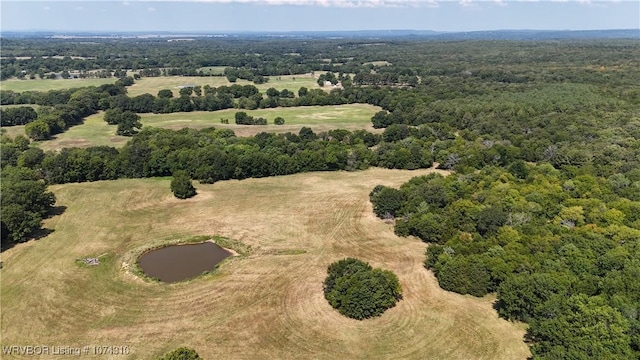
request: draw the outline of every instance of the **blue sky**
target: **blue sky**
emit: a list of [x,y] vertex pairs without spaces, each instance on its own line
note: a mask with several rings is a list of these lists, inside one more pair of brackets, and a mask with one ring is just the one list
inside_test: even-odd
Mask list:
[[30,30],[80,31],[174,31],[178,32],[289,31],[358,30],[406,29],[448,31],[462,31],[512,29],[584,30],[601,29],[640,28],[640,1],[555,0],[549,1],[523,0],[490,0],[485,1],[469,0],[451,1],[429,0],[207,0],[151,1],[139,0],[117,1],[35,1],[28,0],[11,1],[0,0],[1,31]]

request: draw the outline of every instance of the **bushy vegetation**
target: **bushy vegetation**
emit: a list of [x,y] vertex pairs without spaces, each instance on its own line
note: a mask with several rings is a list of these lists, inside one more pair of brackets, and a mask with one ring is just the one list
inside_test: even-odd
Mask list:
[[2,168],[2,179],[0,183],[1,201],[1,223],[2,247],[6,249],[10,244],[25,241],[33,231],[40,228],[41,222],[55,203],[55,196],[46,190],[46,185],[33,170],[23,167],[9,165]]
[[176,171],[173,175],[170,185],[171,190],[176,198],[182,199],[186,199],[192,197],[196,195],[196,190],[193,185],[191,180],[188,175],[185,171]]
[[202,359],[199,355],[194,349],[186,347],[180,347],[166,354],[157,360],[200,360]]
[[[589,175],[576,176],[556,170],[550,164],[530,165],[517,166],[513,174],[507,169],[491,167],[467,174],[456,174],[446,177],[435,175],[414,178],[397,189],[378,187],[371,198],[375,209],[390,207],[397,216],[395,230],[398,235],[414,235],[430,243],[424,265],[433,270],[442,288],[464,294],[482,296],[490,292],[498,293],[497,311],[505,318],[529,322],[528,336],[535,344],[532,349],[537,358],[606,358],[633,359],[640,348],[640,320],[637,315],[640,304],[640,289],[636,280],[640,274],[640,198],[619,187],[618,176],[606,178]],[[380,196],[386,192],[399,193],[393,197]],[[406,199],[398,204],[398,198]]]
[[325,297],[333,307],[345,316],[359,320],[379,316],[387,310],[395,305],[397,301],[401,299],[401,288],[397,276],[388,270],[373,269],[369,264],[353,258],[347,258],[331,264],[328,268],[328,274],[323,285]]

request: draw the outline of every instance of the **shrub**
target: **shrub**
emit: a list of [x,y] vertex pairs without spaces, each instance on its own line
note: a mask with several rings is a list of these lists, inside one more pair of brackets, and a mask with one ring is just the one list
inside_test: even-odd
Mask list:
[[197,352],[193,349],[185,347],[181,347],[166,354],[157,360],[200,360],[202,359]]
[[328,269],[328,274],[323,287],[325,297],[333,307],[345,316],[360,320],[381,315],[384,311],[394,306],[401,297],[401,288],[397,276],[390,271],[379,269],[373,269],[369,264],[353,258],[348,258],[331,264]]
[[274,124],[277,125],[282,125],[286,122],[285,121],[282,117],[276,117],[274,120]]
[[192,197],[196,195],[196,191],[192,184],[192,182],[186,172],[182,171],[176,171],[171,182],[170,186],[174,196],[180,199],[186,199]]

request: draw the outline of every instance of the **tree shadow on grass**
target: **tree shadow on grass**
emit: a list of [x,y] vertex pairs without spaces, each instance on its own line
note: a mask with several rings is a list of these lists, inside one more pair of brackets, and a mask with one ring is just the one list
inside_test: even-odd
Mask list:
[[66,211],[67,207],[65,206],[55,206],[50,208],[45,218],[50,218],[52,217],[61,215]]
[[[36,241],[41,239],[49,235],[55,231],[54,229],[44,228],[33,230],[27,241],[23,242],[32,241]],[[3,240],[0,246],[0,253],[13,247],[20,242],[5,241]]]
[[[39,228],[32,231],[26,241],[38,240],[43,238],[49,235],[55,231],[53,229],[43,228]],[[55,206],[50,208],[44,218],[46,219],[61,215],[66,211],[67,207],[65,206]],[[17,243],[12,241],[8,241],[4,238],[0,244],[0,252],[3,252],[15,246]]]

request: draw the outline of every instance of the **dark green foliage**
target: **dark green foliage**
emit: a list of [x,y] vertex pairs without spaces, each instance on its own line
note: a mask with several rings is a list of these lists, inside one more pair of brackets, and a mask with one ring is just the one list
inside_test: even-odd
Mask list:
[[2,243],[21,242],[26,241],[31,233],[35,230],[40,228],[41,221],[47,214],[55,202],[55,196],[50,192],[46,192],[46,186],[35,171],[27,168],[19,167],[7,166],[2,169],[2,180],[0,184],[2,196],[1,199],[1,214],[0,218],[2,223]]
[[117,125],[117,129],[116,134],[123,136],[132,136],[137,133],[142,126],[140,121],[141,117],[135,113],[128,111],[122,111],[118,109],[110,109],[105,112],[104,116],[104,120],[110,125]]
[[186,347],[180,347],[166,354],[157,360],[200,360],[202,359],[199,355],[194,349]]
[[377,187],[370,194],[370,199],[373,205],[375,214],[380,218],[396,217],[406,200],[406,195],[401,191],[393,188],[381,186],[383,187]]
[[505,224],[507,220],[507,215],[500,207],[496,206],[492,206],[484,209],[479,212],[477,216],[477,225],[476,225],[478,232],[482,235],[489,233],[493,233],[498,230],[501,226]]
[[482,296],[488,293],[490,289],[490,276],[486,266],[482,260],[476,257],[456,256],[443,264],[438,272],[438,278],[439,284],[443,289],[456,292],[462,294],[470,294],[476,296]]
[[235,115],[235,123],[241,125],[267,125],[267,120],[263,118],[259,117],[255,118],[254,117],[249,115],[245,112],[237,112]]
[[169,89],[163,89],[159,91],[157,95],[158,98],[168,99],[169,98],[173,98],[173,92]]
[[522,321],[529,321],[537,316],[549,316],[539,307],[555,295],[563,295],[568,291],[572,279],[565,274],[534,273],[536,274],[517,274],[510,276],[502,283],[498,289],[498,293],[499,301],[497,305],[499,314],[506,318],[515,319]]
[[25,106],[23,107],[19,107],[3,109],[0,109],[0,118],[1,126],[5,126],[24,125],[29,123],[33,121],[37,118],[37,112],[31,107]]
[[25,133],[32,139],[37,141],[44,140],[48,139],[51,135],[51,130],[49,126],[46,121],[42,120],[37,120],[32,122],[31,122],[25,126]]
[[277,125],[284,125],[285,121],[282,117],[276,117],[274,120],[274,124]]
[[353,258],[348,258],[331,264],[328,269],[328,274],[323,285],[324,294],[329,303],[343,315],[360,320],[381,315],[384,311],[394,306],[401,297],[401,288],[397,277],[390,271],[378,269],[372,269],[369,264]]
[[186,199],[192,197],[196,195],[196,190],[193,185],[191,180],[187,173],[183,171],[176,171],[173,176],[170,186],[174,196],[180,199]]
[[326,297],[333,289],[338,279],[344,276],[349,276],[361,271],[371,271],[372,267],[367,263],[354,258],[348,258],[334,262],[329,265],[327,272],[328,274],[323,284],[323,290]]
[[[417,177],[402,185],[399,191],[407,198],[400,205],[404,216],[396,220],[395,230],[398,235],[414,235],[432,243],[427,250],[426,267],[433,270],[442,288],[460,293],[478,296],[498,290],[496,308],[502,317],[529,322],[528,336],[532,343],[534,359],[596,358],[613,359],[637,358],[640,343],[638,313],[640,306],[640,286],[637,279],[640,275],[640,222],[635,214],[637,202],[621,197],[614,190],[625,186],[626,181],[620,176],[608,179],[584,174],[575,176],[558,171],[548,164],[536,165],[521,164],[502,168],[489,168],[464,174],[453,174],[447,177],[435,176]],[[370,196],[374,198],[382,192],[383,187],[376,187]]]
[[574,359],[587,360],[594,359],[627,360],[638,359],[628,344],[631,340],[629,335],[630,329],[629,321],[623,317],[619,311],[608,305],[606,300],[599,296],[590,297],[584,294],[577,294],[566,299],[553,299],[545,304],[542,312],[546,314],[531,321],[528,337],[535,342],[532,349],[534,359]]

